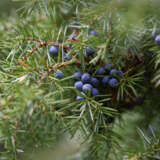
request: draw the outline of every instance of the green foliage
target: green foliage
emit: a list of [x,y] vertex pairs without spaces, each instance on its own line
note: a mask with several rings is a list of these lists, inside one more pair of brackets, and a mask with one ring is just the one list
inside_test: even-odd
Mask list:
[[[159,102],[159,91],[158,87],[160,83],[159,58],[159,45],[155,44],[151,36],[156,30],[158,31],[160,14],[158,10],[159,1],[156,0],[152,2],[146,0],[140,1],[92,0],[83,1],[75,0],[15,0],[24,3],[23,7],[17,11],[18,15],[2,18],[0,30],[0,121],[0,151],[2,147],[0,155],[1,159],[13,160],[26,159],[42,159],[45,154],[47,159],[51,159],[53,153],[53,159],[85,159],[89,160],[122,159],[132,160],[151,159],[160,159],[159,129],[158,131],[160,105]],[[123,77],[115,76],[119,81],[117,88],[105,87],[101,87],[99,96],[93,97],[86,95],[85,96],[74,88],[74,82],[71,78],[75,71],[90,72],[94,77],[99,66],[109,65],[111,62],[115,68],[124,72]],[[59,53],[57,57],[52,57],[48,50],[51,45],[59,45]],[[87,47],[95,49],[95,53],[92,58],[84,55],[85,51]],[[63,79],[58,79],[53,75],[56,70],[61,70],[63,73]],[[87,36],[91,30],[97,30],[98,36]],[[64,60],[65,51],[71,56],[71,60],[67,61]],[[138,106],[137,98],[143,98],[143,105]],[[77,94],[85,98],[81,101],[76,101]],[[76,40],[71,40],[74,33],[77,33]],[[134,114],[130,116],[127,110],[131,110]],[[128,126],[122,124],[127,122]],[[66,139],[72,142],[65,142]],[[64,156],[59,154],[64,152]],[[79,146],[74,148],[72,145]],[[129,118],[133,116],[133,120]]]

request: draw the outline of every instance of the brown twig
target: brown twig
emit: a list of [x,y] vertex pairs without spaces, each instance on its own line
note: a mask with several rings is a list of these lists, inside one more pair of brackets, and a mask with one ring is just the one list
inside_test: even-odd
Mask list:
[[36,51],[40,48],[46,47],[48,45],[57,45],[64,48],[64,49],[69,50],[70,50],[70,48],[62,44],[57,41],[53,42],[50,41],[46,42],[42,42],[42,41],[38,39],[32,38],[28,37],[30,38],[24,38],[23,41],[35,41],[39,43],[38,47],[35,48],[30,51],[27,55],[22,58],[24,62],[25,61],[26,61],[28,57],[29,57]]
[[43,74],[41,79],[37,81],[39,82],[37,83],[39,83],[45,79],[45,78],[49,76],[50,73],[56,70],[62,68],[60,67],[64,67],[70,65],[77,64],[75,65],[80,65],[80,63],[81,62],[77,61],[77,59],[74,59],[68,62],[64,62],[58,63],[52,67],[53,68],[48,69],[48,71]]

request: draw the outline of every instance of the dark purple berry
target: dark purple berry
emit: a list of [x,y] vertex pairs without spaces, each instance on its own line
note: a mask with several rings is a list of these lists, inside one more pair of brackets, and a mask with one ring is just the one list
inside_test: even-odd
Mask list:
[[94,87],[98,87],[100,83],[98,79],[93,77],[92,77],[90,81],[90,82]]
[[81,81],[77,81],[76,83],[75,81],[74,87],[79,90],[82,91],[83,83]]
[[98,89],[94,88],[92,90],[92,96],[96,96],[100,94],[99,93]]
[[86,93],[87,93],[93,89],[91,88],[93,88],[91,84],[84,84],[82,88],[83,92]]
[[59,47],[57,46],[51,46],[49,50],[49,53],[53,56],[54,56],[58,55],[59,49]]
[[82,75],[82,73],[80,72],[75,72],[73,76],[72,77],[73,80],[80,80]]
[[116,87],[118,83],[118,80],[114,78],[110,79],[108,83],[110,87]]
[[55,77],[59,79],[62,79],[63,75],[64,74],[60,71],[56,71],[55,73]]
[[84,83],[89,83],[91,79],[91,78],[90,74],[86,73],[84,73],[81,77],[81,81]]
[[105,76],[102,80],[102,84],[104,85],[108,84],[110,77],[109,76]]

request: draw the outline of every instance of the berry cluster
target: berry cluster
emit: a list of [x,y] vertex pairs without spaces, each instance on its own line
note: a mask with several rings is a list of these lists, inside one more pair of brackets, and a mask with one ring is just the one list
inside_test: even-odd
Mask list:
[[[74,82],[75,80],[74,87],[81,92],[84,96],[84,97],[78,95],[76,99],[79,100],[83,100],[85,96],[86,95],[95,97],[94,96],[100,95],[100,93],[103,94],[104,89],[107,87],[114,88],[118,86],[120,77],[124,76],[123,75],[123,72],[118,70],[114,68],[112,64],[108,64],[110,65],[103,65],[103,67],[99,67],[97,71],[95,68],[97,67],[92,67],[91,71],[82,74],[81,72],[75,72],[72,78],[73,78]],[[52,56],[57,56],[59,52],[59,46],[55,46],[55,45],[50,47],[49,52]],[[84,53],[86,57],[90,57],[96,52],[94,48],[87,47]],[[57,71],[56,73],[55,71],[55,77],[60,79],[64,76],[63,75],[61,71]],[[65,61],[69,61],[71,58],[68,53],[64,52],[64,57]],[[100,34],[94,30],[92,30],[89,35],[90,36],[96,36]],[[73,33],[72,40],[75,40],[77,35]]]
[[[114,88],[117,86],[118,86],[119,80],[119,78],[123,76],[123,72],[121,71],[119,71],[113,68],[113,67],[110,63],[110,65],[102,67],[99,68],[96,72],[94,76],[91,76],[91,74],[87,73],[82,74],[81,72],[75,72],[72,79],[75,81],[74,87],[85,95],[88,94],[86,95],[92,96],[96,96],[100,94],[100,91],[109,86],[109,87]],[[76,100],[83,100],[84,98],[80,96],[77,96]]]
[[[88,73],[81,74],[83,73],[80,72],[75,72],[73,76],[73,80],[75,80],[76,81],[74,85],[75,88],[80,91],[85,95],[86,94],[94,96],[99,95],[99,90],[96,88],[93,87],[98,87],[99,83],[99,80],[95,78],[91,77],[92,76]],[[79,100],[83,100],[84,98],[80,96],[76,96],[78,97],[75,99]]]

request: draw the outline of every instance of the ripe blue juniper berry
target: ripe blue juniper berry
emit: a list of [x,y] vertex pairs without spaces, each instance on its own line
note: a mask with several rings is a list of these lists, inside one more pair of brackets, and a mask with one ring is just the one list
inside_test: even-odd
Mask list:
[[49,49],[49,53],[53,56],[57,56],[59,51],[59,47],[57,46],[51,46]]
[[102,67],[98,69],[96,73],[97,75],[101,75],[105,74],[105,70],[104,67]]
[[73,76],[72,75],[72,79],[76,81],[76,80],[80,80],[82,75],[82,73],[80,72],[75,72]]
[[86,73],[84,73],[81,77],[81,81],[84,83],[89,83],[91,79],[91,78],[90,74]]
[[115,78],[111,78],[108,83],[110,87],[114,88],[115,87],[117,86],[118,82],[119,81]]
[[120,74],[118,73],[120,72],[116,69],[113,69],[110,71],[110,75],[113,76]]
[[92,88],[92,96],[96,96],[100,94],[99,93],[98,89],[94,88]]
[[108,84],[110,77],[109,76],[105,76],[104,78],[103,76],[102,83],[104,85]]
[[94,87],[98,87],[100,83],[100,81],[96,78],[92,77],[90,81],[90,82]]
[[76,83],[75,81],[74,87],[79,90],[82,91],[83,83],[81,81],[77,81]]
[[63,73],[60,71],[56,71],[55,73],[55,77],[59,79],[62,79],[63,77]]
[[94,54],[95,51],[93,49],[89,48],[88,49],[87,48],[85,52],[86,56],[90,56]]
[[91,84],[84,84],[82,88],[83,92],[86,93],[87,93],[93,89],[91,88],[93,88]]

